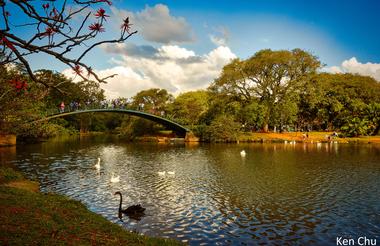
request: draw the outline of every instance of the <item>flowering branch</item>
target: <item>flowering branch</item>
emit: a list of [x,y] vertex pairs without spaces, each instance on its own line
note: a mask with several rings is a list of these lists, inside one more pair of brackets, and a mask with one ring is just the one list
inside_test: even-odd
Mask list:
[[[105,31],[104,23],[109,16],[104,8],[100,7],[93,14],[90,10],[104,4],[110,5],[113,3],[108,0],[88,0],[84,1],[76,0],[39,0],[35,1],[25,0],[0,0],[0,8],[1,14],[0,18],[4,19],[4,24],[0,24],[0,66],[17,61],[22,63],[32,80],[43,84],[47,87],[54,87],[54,83],[48,83],[38,80],[32,70],[28,59],[31,54],[41,53],[53,57],[72,68],[74,72],[84,80],[88,80],[90,76],[98,82],[105,83],[107,78],[113,77],[114,75],[102,78],[97,75],[90,66],[81,61],[92,49],[102,44],[109,43],[120,43],[124,42],[133,35],[137,33],[137,31],[130,32],[131,25],[128,18],[122,21],[121,32],[118,38],[108,40],[94,41],[99,34]],[[25,27],[34,28],[34,32],[30,37],[26,38],[18,34],[19,28],[27,28]],[[83,51],[78,52],[78,48],[84,45],[88,47]],[[24,23],[15,25],[14,21],[26,20]],[[88,24],[91,18],[95,19],[93,23]],[[21,14],[26,18],[19,18]]]

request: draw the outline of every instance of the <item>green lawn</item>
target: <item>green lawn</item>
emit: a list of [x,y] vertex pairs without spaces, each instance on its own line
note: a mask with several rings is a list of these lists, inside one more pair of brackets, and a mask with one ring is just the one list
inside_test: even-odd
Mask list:
[[20,174],[8,168],[0,168],[0,245],[180,245],[178,241],[143,236],[127,231],[118,225],[112,223],[101,216],[90,211],[81,203],[60,195],[54,194],[45,194],[35,191],[36,182],[24,180]]

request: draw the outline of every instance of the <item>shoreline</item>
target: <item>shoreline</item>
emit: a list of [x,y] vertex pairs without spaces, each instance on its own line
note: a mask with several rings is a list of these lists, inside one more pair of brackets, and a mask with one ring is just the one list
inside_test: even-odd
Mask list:
[[[340,143],[345,144],[349,143],[362,144],[380,144],[380,135],[372,136],[348,137],[331,137],[329,140],[328,136],[332,136],[333,132],[309,132],[308,137],[304,137],[305,132],[290,132],[278,133],[270,132],[266,133],[256,132],[240,132],[236,140],[232,141],[217,141],[216,143],[286,143],[290,142],[295,143],[305,143],[309,144],[322,143]],[[131,140],[127,139],[123,136],[110,132],[88,132],[86,133],[80,133],[72,135],[61,135],[53,138],[41,139],[36,139],[32,142],[26,141],[21,141],[16,144],[16,142],[11,145],[0,145],[0,148],[5,148],[20,145],[25,145],[33,143],[39,143],[48,141],[55,138],[62,138],[75,136],[81,138],[86,137],[112,136],[119,140],[129,142],[149,142],[162,144],[175,143],[197,144],[198,143],[214,143],[200,140],[187,142],[184,138],[177,138],[170,136],[159,135],[149,136],[150,135],[138,137]]]
[[[304,137],[303,132],[297,132],[275,133],[270,132],[268,133],[259,133],[253,132],[255,133],[244,133],[239,135],[238,142],[283,142],[287,141],[289,142],[294,141],[297,143],[311,143],[309,144],[318,143],[360,143],[364,144],[373,143],[380,143],[380,136],[373,136],[351,137],[331,137],[334,132],[309,132],[308,137]],[[328,136],[330,136],[329,140]]]
[[63,244],[86,245],[184,245],[173,239],[167,239],[147,236],[128,231],[122,227],[109,221],[100,215],[88,210],[86,206],[79,202],[62,195],[51,193],[40,193],[38,182],[32,181],[25,179],[21,173],[11,168],[0,167],[0,221],[2,221],[0,228],[0,245],[59,245]]

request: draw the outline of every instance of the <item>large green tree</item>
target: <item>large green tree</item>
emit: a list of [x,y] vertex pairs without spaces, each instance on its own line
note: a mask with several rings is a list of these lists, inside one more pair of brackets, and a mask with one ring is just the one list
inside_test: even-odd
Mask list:
[[186,125],[191,126],[191,127],[198,123],[201,116],[207,111],[208,107],[208,96],[209,96],[207,91],[200,90],[198,91],[192,91],[181,94],[175,98],[174,102],[170,106],[170,113],[172,118],[179,123]]
[[246,60],[235,59],[229,64],[224,67],[221,75],[214,81],[210,87],[211,91],[235,97],[236,99],[248,104],[254,99],[258,99],[262,105],[266,108],[263,123],[263,131],[268,131],[269,122],[271,117],[279,106],[283,104],[291,94],[297,95],[302,89],[311,74],[314,74],[321,65],[319,61],[316,57],[309,53],[300,49],[295,49],[291,51],[285,50],[274,51],[267,49],[258,52],[253,56]]
[[298,119],[306,124],[318,127],[322,129],[336,130],[345,125],[347,130],[347,126],[360,126],[364,124],[355,124],[351,122],[361,122],[365,118],[368,123],[374,126],[367,129],[371,130],[375,131],[377,127],[376,117],[371,118],[367,112],[372,112],[374,116],[376,111],[376,106],[369,107],[369,105],[379,103],[380,101],[380,83],[371,77],[351,74],[340,74],[320,73],[312,77],[301,94],[301,98],[299,105]]
[[153,89],[144,90],[139,92],[132,98],[133,100],[132,106],[137,109],[143,110],[152,113],[157,114],[166,113],[169,103],[173,102],[174,98],[171,94],[166,91],[168,90],[156,88],[151,88]]

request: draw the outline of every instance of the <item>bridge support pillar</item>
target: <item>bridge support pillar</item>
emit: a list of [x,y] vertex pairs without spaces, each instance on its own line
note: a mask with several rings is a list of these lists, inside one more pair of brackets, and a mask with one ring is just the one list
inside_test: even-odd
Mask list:
[[194,135],[193,132],[187,132],[185,136],[185,142],[199,142],[199,138]]

